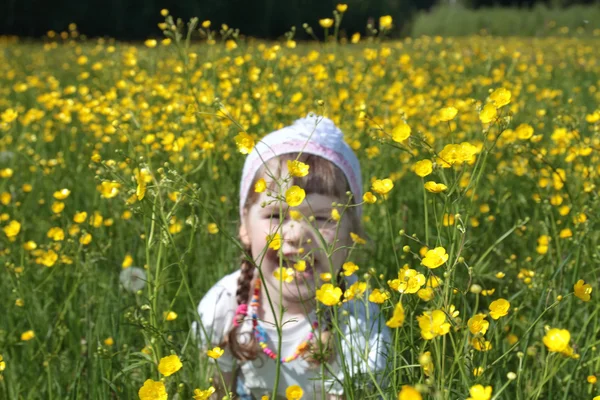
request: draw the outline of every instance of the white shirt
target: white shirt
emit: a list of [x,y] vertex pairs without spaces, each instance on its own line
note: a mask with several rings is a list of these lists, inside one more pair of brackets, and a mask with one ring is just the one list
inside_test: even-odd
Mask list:
[[[366,373],[367,369],[381,382],[381,375],[386,365],[386,357],[389,351],[390,333],[376,305],[364,299],[369,296],[366,292],[361,299],[347,301],[339,309],[339,320],[338,324],[344,336],[332,332],[332,337],[341,339],[342,358],[337,350],[335,360],[327,366],[334,376],[327,374],[325,378],[325,391],[330,394],[340,395],[344,392],[340,381],[351,379],[354,374]],[[232,328],[234,315],[238,305],[236,298],[237,283],[240,270],[224,277],[208,291],[198,306],[198,312],[204,329],[199,330],[200,345],[206,349],[220,344]],[[284,396],[286,388],[292,385],[298,385],[304,390],[305,398],[318,398],[322,393],[323,380],[320,367],[312,365],[300,357],[295,360],[281,365],[278,394]],[[258,358],[252,361],[238,362],[240,368],[239,375],[248,391],[256,398],[270,394],[274,386],[277,362],[260,351]],[[297,320],[284,322],[282,330],[282,357],[290,356],[302,342],[306,340],[312,326],[306,317]],[[217,360],[220,368],[224,373],[232,371],[236,361],[226,347],[224,355]],[[259,321],[267,334],[269,348],[276,352],[278,339],[276,327]],[[245,334],[252,335],[252,318],[246,318],[242,325],[242,339]],[[340,368],[343,359],[351,376],[344,376],[344,368]],[[309,317],[315,319],[314,311]]]

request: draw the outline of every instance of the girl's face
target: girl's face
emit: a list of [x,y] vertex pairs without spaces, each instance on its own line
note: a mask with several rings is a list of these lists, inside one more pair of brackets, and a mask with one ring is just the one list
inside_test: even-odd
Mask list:
[[[332,202],[345,204],[345,200],[333,196],[309,192],[301,205],[291,208],[285,203],[273,199],[278,195],[283,197],[288,187],[284,185],[280,190],[270,177],[263,176],[271,190],[267,189],[245,211],[240,230],[240,236],[244,244],[251,249],[252,256],[264,275],[266,285],[271,295],[277,294],[282,286],[282,296],[285,301],[294,303],[313,300],[315,295],[315,287],[321,284],[320,274],[325,273],[336,274],[345,260],[347,253],[345,247],[351,244],[350,235],[351,225],[349,216],[343,216],[340,221],[335,221],[331,218]],[[294,269],[293,280],[290,284],[280,280],[273,275],[280,267]],[[267,236],[279,233],[282,239],[280,250],[270,249]],[[294,264],[303,259],[306,264],[305,272],[298,272],[294,268]],[[291,210],[301,213],[302,219],[293,220]],[[283,167],[280,176],[288,176],[287,168]],[[311,216],[315,217],[313,221],[308,221]],[[271,197],[266,193],[271,192]],[[323,244],[319,236],[322,236]]]

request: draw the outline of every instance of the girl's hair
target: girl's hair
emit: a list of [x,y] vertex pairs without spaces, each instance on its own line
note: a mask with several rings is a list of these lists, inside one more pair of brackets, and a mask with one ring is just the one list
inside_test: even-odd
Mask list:
[[[301,186],[307,194],[320,194],[333,196],[343,201],[351,189],[343,172],[331,162],[321,157],[311,154],[289,153],[271,159],[266,162],[269,168],[268,172],[275,176],[279,175],[284,165],[289,161],[298,160],[310,166],[310,173],[304,177],[293,177],[291,184]],[[231,330],[224,341],[223,346],[228,345],[233,356],[242,361],[257,359],[260,350],[253,333],[245,343],[240,343],[240,328],[245,315],[236,315],[237,322]],[[251,285],[256,267],[253,261],[244,256],[241,262],[241,273],[237,283],[236,297],[238,305],[249,303]],[[345,213],[350,219],[352,227],[359,235],[363,234],[357,207],[349,207]],[[331,342],[329,336],[331,322],[330,317],[325,316],[327,323],[320,340],[328,346]],[[248,195],[244,208],[248,209],[258,199],[259,194],[252,190]],[[268,171],[263,163],[250,186],[253,187],[257,180]],[[337,275],[339,284],[343,293],[345,290],[345,281],[341,277],[341,269]],[[245,253],[251,256],[250,248],[245,248]],[[355,204],[355,199],[351,198],[349,204]],[[318,357],[318,361],[324,361],[323,357]]]

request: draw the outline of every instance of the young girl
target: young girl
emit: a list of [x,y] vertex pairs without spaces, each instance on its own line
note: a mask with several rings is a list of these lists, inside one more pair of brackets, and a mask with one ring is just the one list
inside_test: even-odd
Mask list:
[[[342,398],[345,387],[352,386],[353,379],[363,374],[372,382],[381,382],[390,336],[377,306],[365,300],[368,294],[350,300],[340,297],[341,306],[337,306],[336,284],[343,291],[356,281],[352,263],[342,270],[352,244],[351,233],[361,233],[361,214],[362,186],[360,165],[351,148],[344,142],[342,133],[331,120],[310,114],[292,125],[267,135],[254,148],[246,159],[242,174],[240,197],[240,239],[247,253],[238,271],[224,277],[208,291],[198,308],[202,323],[201,338],[204,347],[221,346],[226,351],[217,361],[229,388],[242,399],[258,399],[277,390],[277,397],[284,397],[287,388],[297,385],[302,388],[305,398]],[[306,196],[299,206],[291,207],[284,200],[287,190],[294,186],[304,189]],[[337,207],[340,218],[332,218],[332,207],[340,203],[348,207]],[[333,286],[321,286],[330,279]]]

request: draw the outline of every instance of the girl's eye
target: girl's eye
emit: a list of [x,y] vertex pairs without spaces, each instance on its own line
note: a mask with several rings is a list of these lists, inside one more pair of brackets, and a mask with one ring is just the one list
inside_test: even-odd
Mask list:
[[269,219],[278,220],[279,220],[280,216],[278,213],[273,213],[268,216]]
[[315,219],[316,221],[323,222],[327,221],[331,218],[328,216],[316,216]]

